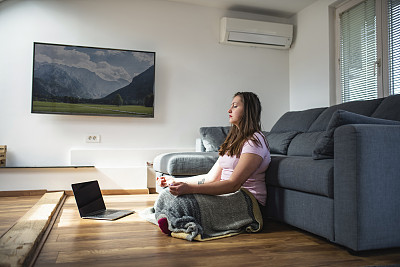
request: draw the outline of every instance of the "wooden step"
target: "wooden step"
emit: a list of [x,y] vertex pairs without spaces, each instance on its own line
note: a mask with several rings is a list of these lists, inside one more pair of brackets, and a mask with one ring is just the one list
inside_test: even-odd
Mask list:
[[55,214],[65,199],[65,195],[64,192],[54,192],[50,193],[45,193],[39,201],[22,217],[0,238],[0,266],[29,266],[35,257],[37,250],[40,246],[42,240],[45,236],[46,231],[51,224],[51,221],[55,219]]

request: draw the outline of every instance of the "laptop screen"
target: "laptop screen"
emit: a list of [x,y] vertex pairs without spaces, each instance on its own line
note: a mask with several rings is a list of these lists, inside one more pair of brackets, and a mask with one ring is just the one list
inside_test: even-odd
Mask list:
[[81,216],[86,216],[86,215],[96,211],[104,210],[106,209],[105,204],[103,200],[98,181],[94,181],[84,182],[82,183],[72,184],[72,187],[78,208]]

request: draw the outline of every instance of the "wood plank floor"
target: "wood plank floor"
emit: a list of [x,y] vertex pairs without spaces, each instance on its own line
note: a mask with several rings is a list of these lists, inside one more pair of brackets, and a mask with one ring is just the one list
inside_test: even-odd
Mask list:
[[36,195],[34,196],[30,196],[8,197],[0,197],[0,234],[1,236],[17,222],[19,218],[21,218],[29,209],[33,207],[42,196],[43,195]]
[[[201,242],[191,242],[166,236],[156,226],[141,219],[137,213],[113,222],[80,219],[73,197],[69,197],[65,202],[64,207],[51,232],[34,266],[81,266],[86,265],[109,266],[225,266],[370,266],[389,265],[400,264],[400,249],[382,250],[353,255],[341,247],[330,243],[320,238],[280,223],[268,222],[263,232],[255,234],[245,234],[213,241]],[[111,208],[140,210],[153,205],[157,195],[127,195],[125,196],[104,196],[107,207]]]
[[50,224],[57,213],[57,210],[63,206],[62,203],[65,198],[64,191],[59,192],[45,193],[36,204],[19,219],[0,239],[0,266],[28,266],[35,257],[37,250],[41,247],[42,241],[48,232]]

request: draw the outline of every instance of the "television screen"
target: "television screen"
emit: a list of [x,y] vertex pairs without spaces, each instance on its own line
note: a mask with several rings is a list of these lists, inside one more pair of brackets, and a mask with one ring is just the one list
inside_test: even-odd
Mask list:
[[100,48],[40,43],[34,42],[33,68],[32,103],[31,109],[32,113],[60,114],[117,116],[134,117],[154,117],[155,56],[155,52]]

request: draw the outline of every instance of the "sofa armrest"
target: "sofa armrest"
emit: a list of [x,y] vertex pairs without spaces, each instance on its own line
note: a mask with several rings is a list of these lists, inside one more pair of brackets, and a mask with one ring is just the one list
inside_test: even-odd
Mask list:
[[189,176],[203,174],[207,173],[212,167],[215,163],[218,158],[218,152],[177,152],[175,153],[167,153],[159,155],[154,159],[153,167],[155,171],[160,173],[167,174],[173,176]]
[[355,251],[393,247],[400,247],[400,233],[399,229],[400,219],[400,126],[388,125],[345,125],[336,129],[334,136],[334,213],[335,241]]

